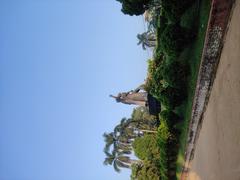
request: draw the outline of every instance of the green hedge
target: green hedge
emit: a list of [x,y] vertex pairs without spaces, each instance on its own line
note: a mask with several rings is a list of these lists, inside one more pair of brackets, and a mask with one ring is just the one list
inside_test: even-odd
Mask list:
[[181,119],[180,116],[178,116],[175,112],[168,110],[163,110],[160,114],[160,119],[163,120],[163,119],[167,121],[168,125],[171,129],[175,128],[175,125],[180,122]]
[[162,72],[161,72],[163,79],[167,82],[169,86],[173,88],[186,89],[186,83],[188,72],[188,67],[182,62],[172,60],[168,63],[162,68]]
[[191,6],[191,7],[187,9],[181,17],[180,22],[180,26],[189,30],[194,31],[195,31],[195,29],[198,23],[196,20],[196,19],[198,15],[198,7],[196,2],[195,4]]
[[159,167],[156,166],[156,165],[149,161],[145,161],[141,164],[136,164],[132,165],[132,169],[131,180],[160,180],[160,174]]
[[176,108],[174,107],[176,107],[182,104],[182,103],[186,98],[186,92],[183,91],[183,90],[175,88],[169,87],[165,89],[159,93],[159,98],[162,104],[165,108],[171,110]]
[[133,149],[135,154],[139,159],[144,160],[157,161],[159,158],[159,150],[156,138],[157,137],[153,135],[155,134],[146,134],[142,137],[136,138],[133,143]]
[[179,21],[180,19],[180,18],[185,11],[187,9],[196,1],[194,0],[162,0],[162,7],[164,12],[166,16],[170,22],[171,23],[175,23]]
[[160,46],[163,52],[168,56],[172,56],[177,57],[180,51],[186,46],[186,42],[185,33],[184,29],[182,28],[177,24],[169,24],[164,30],[160,38]]

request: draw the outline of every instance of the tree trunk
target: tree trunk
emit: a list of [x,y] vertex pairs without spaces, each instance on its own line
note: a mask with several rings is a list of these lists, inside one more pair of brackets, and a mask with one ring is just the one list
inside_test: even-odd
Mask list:
[[157,133],[157,131],[149,130],[139,129],[139,131],[150,133]]

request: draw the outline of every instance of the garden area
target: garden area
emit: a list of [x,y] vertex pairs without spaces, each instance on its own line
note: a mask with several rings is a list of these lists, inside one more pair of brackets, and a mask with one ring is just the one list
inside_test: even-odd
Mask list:
[[151,59],[147,60],[148,64],[148,72],[144,86],[145,91],[158,100],[161,104],[161,112],[156,116],[149,114],[147,107],[138,107],[134,109],[130,118],[123,118],[117,126],[109,133],[103,133],[105,143],[104,152],[106,156],[104,163],[106,165],[112,165],[117,172],[120,172],[121,168],[130,168],[132,172],[131,177],[132,180],[152,180],[179,179],[184,159],[188,126],[191,116],[191,112],[194,95],[204,42],[211,2],[210,0],[184,0],[180,1],[176,0],[116,0],[122,4],[122,12],[127,15],[133,16],[144,15],[148,26],[147,31],[137,35],[137,37],[144,50],[148,48],[153,51],[153,55]]

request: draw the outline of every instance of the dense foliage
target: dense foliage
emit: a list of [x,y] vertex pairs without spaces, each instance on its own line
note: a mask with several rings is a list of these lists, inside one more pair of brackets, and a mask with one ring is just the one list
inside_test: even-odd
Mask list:
[[145,88],[148,92],[161,101],[161,102],[165,107],[166,108],[174,108],[178,106],[183,102],[186,97],[186,81],[188,72],[188,68],[187,67],[184,63],[178,61],[162,62],[158,63],[159,59],[158,61],[153,60],[149,60],[148,75],[148,77],[146,81]]
[[170,87],[175,88],[184,89],[186,85],[186,81],[188,73],[188,69],[187,64],[186,66],[183,62],[177,61],[169,61],[171,62],[167,63],[166,64],[162,70],[161,75],[162,73],[162,77],[168,85]]
[[[132,118],[122,118],[119,124],[117,124],[112,132],[103,134],[105,142],[104,152],[106,156],[104,163],[106,165],[113,165],[114,169],[119,173],[121,168],[130,168],[134,164],[142,164],[142,162],[136,159],[131,159],[131,155],[133,152],[133,144],[136,145],[135,141],[140,141],[138,140],[147,135],[144,135],[148,133],[152,134],[155,133],[158,125],[158,121],[155,116],[152,116],[148,113],[146,108],[140,107],[134,109],[132,114]],[[157,146],[155,142],[155,150]],[[152,138],[153,136],[149,137]]]
[[135,15],[140,15],[144,13],[147,8],[148,10],[148,5],[150,2],[150,0],[116,0],[122,4],[122,8],[121,11],[125,14],[132,15],[130,16]]
[[168,159],[167,152],[167,147],[168,141],[171,136],[168,125],[167,120],[163,119],[160,119],[160,125],[158,129],[158,138],[157,138],[159,149],[160,147],[160,155],[158,165],[159,163],[159,169],[160,177],[163,179],[167,179],[167,171],[168,173],[167,164]]
[[160,151],[158,147],[157,140],[155,135],[154,135],[147,134],[142,137],[136,138],[134,142],[133,141],[133,146],[134,152],[137,157],[142,160],[151,160],[158,159],[159,157]]
[[193,4],[194,0],[180,0],[182,1],[176,0],[162,0],[162,8],[165,14],[165,15],[169,20],[172,23],[178,22],[180,18],[187,8],[191,6]]
[[184,29],[177,24],[169,24],[163,31],[163,32],[160,37],[160,46],[162,50],[163,53],[169,56],[174,56],[175,58],[182,49],[183,49],[186,44],[187,41],[185,37],[185,33]]
[[197,28],[197,22],[196,20],[198,13],[196,13],[198,10],[198,6],[197,4],[193,4],[192,6],[187,9],[181,17],[180,22],[180,26],[190,31],[193,31],[194,33],[196,26]]
[[179,115],[172,111],[168,110],[163,110],[160,114],[160,119],[163,120],[167,121],[168,122],[168,126],[172,129],[176,128],[174,126],[181,121],[181,117]]
[[132,169],[131,180],[160,180],[159,167],[154,164],[150,161],[143,161],[145,162],[141,165],[136,164],[132,166]]

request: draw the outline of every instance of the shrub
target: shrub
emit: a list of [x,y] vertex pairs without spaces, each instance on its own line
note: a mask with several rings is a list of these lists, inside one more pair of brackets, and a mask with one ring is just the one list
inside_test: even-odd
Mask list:
[[196,19],[198,14],[197,3],[194,4],[194,5],[187,9],[183,15],[182,16],[180,20],[180,26],[189,30],[194,31],[197,24]]
[[171,56],[177,57],[179,53],[185,46],[185,36],[184,31],[180,26],[176,24],[175,25],[169,24],[165,29],[160,38],[160,46],[162,50],[166,55]]
[[167,147],[168,151],[167,152],[168,159],[167,164],[167,169],[168,169],[167,173],[168,179],[174,180],[175,178],[176,180],[176,167],[177,155],[179,146],[178,143],[178,139],[176,138],[171,138],[173,139],[169,139]]
[[159,150],[156,138],[154,135],[145,134],[143,137],[136,138],[133,143],[133,147],[135,155],[140,159],[143,160],[157,161],[159,158]]
[[136,164],[132,165],[132,169],[131,180],[160,180],[161,178],[160,179],[159,169],[156,165],[149,161],[144,161],[143,164]]
[[173,60],[168,63],[163,62],[159,63],[159,62],[153,60],[149,60],[148,72],[148,76],[145,85],[145,90],[160,101],[167,109],[172,109],[180,105],[186,97],[186,80],[188,72],[186,66],[182,63],[178,61]]
[[163,110],[160,114],[160,121],[163,120],[165,120],[168,124],[168,125],[170,128],[172,132],[172,129],[175,129],[175,125],[179,122],[180,122],[181,118],[175,113],[173,111],[167,110]]
[[145,82],[144,89],[148,92],[150,92],[154,85],[154,79],[153,79],[155,71],[156,71],[157,66],[156,61],[155,61],[151,59],[149,59],[148,62],[148,71],[147,78]]
[[149,60],[148,63],[148,73],[147,78],[145,83],[145,87],[144,87],[146,91],[156,98],[159,99],[158,94],[159,96],[159,91],[160,93],[163,89],[161,82],[162,78],[162,73],[161,75],[162,68],[163,66],[161,61]]
[[166,152],[164,151],[166,147],[167,146],[165,146],[170,135],[168,124],[166,120],[165,119],[161,119],[160,124],[158,130],[158,143],[160,147],[163,151],[161,152]]
[[159,38],[162,34],[164,30],[167,26],[168,22],[168,20],[165,15],[163,11],[162,15],[159,16],[159,20],[158,25],[157,33],[159,36]]
[[162,105],[164,105],[166,109],[173,109],[178,106],[182,104],[181,103],[185,100],[186,96],[186,92],[182,91],[182,90],[170,87],[167,88],[160,92],[159,96],[160,102],[161,100]]
[[180,62],[175,60],[171,60],[171,62],[167,63],[162,69],[162,75],[163,79],[167,82],[170,87],[182,89],[182,90],[186,89],[186,82],[188,73],[188,69],[186,65],[183,64],[183,62]]
[[164,56],[163,52],[161,50],[160,46],[157,46],[155,50],[154,49],[154,53],[153,57],[154,55],[154,60],[157,61],[162,61]]
[[166,121],[163,118],[160,122],[160,125],[158,129],[158,137],[157,139],[160,151],[160,158],[158,164],[160,172],[161,178],[163,179],[167,179],[167,170],[168,172],[167,165],[167,159],[168,161],[167,153],[168,149],[167,148],[168,140],[171,135],[169,131],[169,128]]
[[[179,121],[180,117],[178,115],[173,112],[168,110],[165,110],[160,113],[160,120],[161,124],[158,130],[159,134],[158,135],[158,142],[161,150],[160,153],[161,161],[160,162],[160,169],[164,169],[161,165],[162,164],[164,165],[165,169],[164,174],[165,177],[168,177],[165,179],[175,179],[176,177],[176,161],[178,149],[178,140],[179,134],[178,130],[174,127],[174,124]],[[161,154],[164,151],[161,149],[164,149],[165,155]]]
[[163,10],[166,15],[166,16],[170,22],[171,23],[175,23],[179,21],[181,16],[187,8],[191,6],[193,4],[194,0],[180,0],[182,1],[176,0],[162,0],[162,4]]

